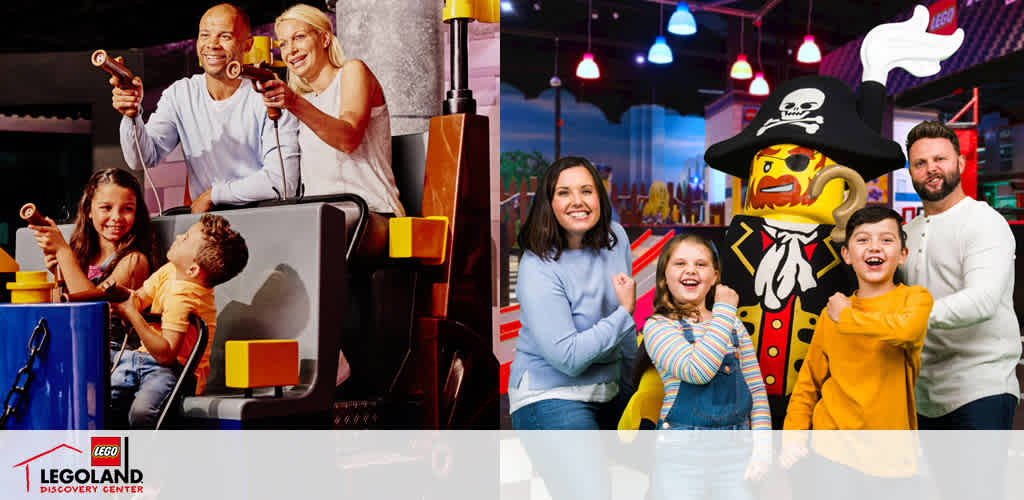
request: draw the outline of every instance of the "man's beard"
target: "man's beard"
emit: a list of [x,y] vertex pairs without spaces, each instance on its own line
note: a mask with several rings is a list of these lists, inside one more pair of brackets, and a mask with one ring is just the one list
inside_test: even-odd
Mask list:
[[930,178],[925,179],[921,184],[912,180],[912,185],[919,196],[925,201],[934,202],[940,201],[946,197],[959,185],[961,181],[959,170],[957,167],[949,176],[941,175],[942,183],[939,190],[932,192],[927,190],[926,185]]

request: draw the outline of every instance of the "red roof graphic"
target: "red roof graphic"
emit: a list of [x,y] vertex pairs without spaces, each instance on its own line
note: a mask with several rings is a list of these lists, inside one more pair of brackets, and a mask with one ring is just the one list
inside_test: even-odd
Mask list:
[[34,456],[17,464],[11,467],[15,468],[33,461],[39,458],[55,451],[61,448],[67,448],[72,450],[81,454],[83,452],[77,449],[70,445],[65,443],[57,446],[49,450]]
[[12,466],[14,468],[24,465],[26,466],[25,470],[26,476],[26,492],[30,492],[29,470],[28,463],[57,450],[63,448],[67,448],[81,454],[82,451],[72,446],[65,443],[63,443],[47,451],[43,452]]

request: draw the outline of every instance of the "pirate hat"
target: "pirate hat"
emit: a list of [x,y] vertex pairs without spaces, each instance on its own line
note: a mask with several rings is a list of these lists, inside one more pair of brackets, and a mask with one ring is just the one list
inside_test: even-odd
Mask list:
[[737,177],[746,178],[749,174],[751,160],[760,149],[777,144],[794,144],[812,148],[823,153],[838,163],[856,170],[866,181],[905,166],[906,159],[899,144],[880,135],[865,123],[858,113],[856,97],[847,84],[837,78],[822,76],[806,76],[784,82],[764,101],[752,122],[737,135],[713,145],[705,152],[705,160],[711,167]]

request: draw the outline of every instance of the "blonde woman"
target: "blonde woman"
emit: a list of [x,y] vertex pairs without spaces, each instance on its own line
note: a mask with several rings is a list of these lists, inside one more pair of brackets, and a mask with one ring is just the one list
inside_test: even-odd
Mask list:
[[363,197],[373,212],[403,216],[404,212],[391,168],[391,139],[388,109],[380,83],[366,65],[358,59],[346,59],[327,15],[318,9],[304,4],[298,4],[285,11],[275,20],[275,33],[281,45],[281,56],[288,68],[288,84],[277,80],[263,85],[265,106],[287,110],[299,119],[300,168],[306,196],[346,193],[354,193]]

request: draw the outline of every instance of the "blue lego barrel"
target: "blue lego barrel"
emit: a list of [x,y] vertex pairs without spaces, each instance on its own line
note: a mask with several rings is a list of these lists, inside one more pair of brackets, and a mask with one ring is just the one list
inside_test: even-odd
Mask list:
[[34,377],[19,411],[6,422],[6,429],[104,429],[109,397],[109,374],[107,370],[109,355],[106,338],[108,319],[107,304],[103,302],[48,304],[0,304],[0,406],[10,390],[19,369],[24,366],[29,354],[29,340],[40,319],[45,317],[50,336],[48,345],[32,364]]

